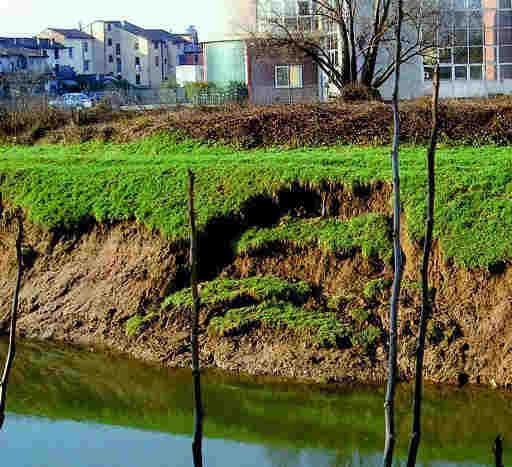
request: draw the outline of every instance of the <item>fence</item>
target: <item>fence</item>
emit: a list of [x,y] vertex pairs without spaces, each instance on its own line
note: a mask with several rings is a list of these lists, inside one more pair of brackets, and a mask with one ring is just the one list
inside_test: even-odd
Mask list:
[[251,99],[251,103],[262,106],[266,105],[287,104],[303,104],[316,103],[320,101],[318,86],[306,86],[302,88],[292,89],[294,88],[275,88],[271,86],[255,86],[252,91]]
[[193,96],[190,100],[192,104],[197,105],[216,105],[214,106],[229,104],[239,104],[243,103],[247,101],[247,96],[242,93],[232,92],[211,92],[206,93],[200,93],[199,95]]

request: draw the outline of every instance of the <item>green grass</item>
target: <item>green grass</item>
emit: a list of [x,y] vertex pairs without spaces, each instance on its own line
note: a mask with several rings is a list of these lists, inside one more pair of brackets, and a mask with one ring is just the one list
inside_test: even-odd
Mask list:
[[[200,294],[202,306],[213,307],[230,303],[243,301],[252,303],[267,301],[292,301],[296,303],[303,303],[311,292],[310,286],[303,282],[291,283],[287,281],[276,277],[268,276],[257,276],[239,280],[220,278],[204,283],[200,284]],[[192,299],[190,287],[169,296],[164,300],[162,308],[176,307],[180,308],[184,307],[188,308],[192,308]]]
[[[280,278],[269,276],[257,276],[238,280],[220,278],[201,284],[200,295],[202,305],[208,308],[221,307],[224,314],[213,318],[210,322],[208,332],[224,335],[242,333],[255,325],[263,324],[278,329],[283,327],[298,331],[307,330],[312,334],[314,342],[324,346],[335,346],[338,339],[348,335],[348,330],[337,318],[335,313],[329,311],[306,309],[304,305],[312,292],[310,286],[303,282],[292,283]],[[185,289],[169,296],[164,302],[161,308],[170,310],[182,308],[192,308],[191,289]]]
[[383,293],[385,289],[391,286],[391,282],[389,279],[380,278],[371,280],[365,285],[363,292],[364,297],[368,300],[371,301],[375,300],[379,295]]
[[[205,147],[193,142],[176,143],[171,137],[155,137],[126,145],[94,143],[74,146],[0,147],[0,174],[4,176],[0,188],[3,196],[12,203],[27,209],[31,220],[48,228],[71,228],[92,217],[99,221],[135,220],[151,229],[158,229],[172,240],[185,239],[187,234],[187,169],[192,168],[197,174],[197,200],[199,225],[202,229],[210,220],[239,213],[247,200],[259,195],[270,196],[297,183],[316,188],[326,181],[351,186],[355,183],[368,184],[377,181],[391,181],[389,148],[337,147],[312,149],[239,151],[223,147]],[[435,234],[445,254],[467,268],[485,267],[512,258],[512,152],[509,147],[443,148],[438,153],[437,181],[438,191]],[[409,147],[402,150],[401,158],[403,199],[410,237],[416,241],[422,237],[425,208],[425,148]]]
[[238,254],[250,253],[276,242],[288,243],[303,247],[310,245],[315,245],[325,251],[336,252],[350,251],[355,248],[361,248],[364,257],[379,257],[387,260],[391,257],[392,247],[388,231],[388,224],[385,216],[373,214],[353,218],[345,222],[338,219],[286,219],[279,226],[261,229],[252,228],[245,232],[236,244],[236,250]]
[[316,310],[308,310],[289,303],[279,302],[275,303],[264,303],[240,308],[230,309],[223,317],[214,317],[210,323],[209,331],[222,335],[227,335],[241,332],[255,325],[263,324],[278,329],[283,327],[298,331],[306,330],[312,333],[314,342],[325,347],[331,347],[336,346],[338,340],[349,335],[349,330],[337,318],[335,313]]
[[143,327],[153,319],[156,315],[155,313],[151,313],[145,316],[142,316],[138,314],[133,316],[125,322],[125,332],[128,337],[133,337],[140,333]]

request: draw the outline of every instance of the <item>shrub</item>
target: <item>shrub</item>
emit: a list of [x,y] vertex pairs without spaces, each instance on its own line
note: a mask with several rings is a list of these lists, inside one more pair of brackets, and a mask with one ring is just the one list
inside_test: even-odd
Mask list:
[[382,98],[378,89],[370,88],[361,85],[355,84],[344,86],[341,95],[341,99],[346,102],[369,101],[381,101]]

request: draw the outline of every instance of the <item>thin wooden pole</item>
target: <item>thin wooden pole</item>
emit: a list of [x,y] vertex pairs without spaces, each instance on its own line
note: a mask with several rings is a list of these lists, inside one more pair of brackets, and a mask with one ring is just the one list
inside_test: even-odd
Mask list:
[[17,231],[16,245],[17,271],[17,275],[15,289],[13,295],[11,310],[9,338],[8,350],[0,383],[0,429],[3,427],[5,419],[5,412],[8,386],[10,373],[14,360],[16,352],[16,332],[17,316],[19,301],[19,295],[21,287],[21,283],[23,274],[23,268],[22,245],[24,233],[23,224],[20,213],[16,215]]
[[397,372],[398,340],[397,336],[398,324],[399,302],[401,286],[403,262],[401,243],[401,210],[399,154],[400,138],[399,92],[400,84],[400,69],[402,50],[401,38],[403,17],[403,0],[397,0],[397,7],[395,71],[395,80],[392,104],[394,120],[394,132],[392,154],[393,192],[393,239],[394,261],[394,276],[389,318],[389,347],[388,380],[385,401],[385,421],[386,435],[383,462],[384,467],[392,467],[394,450],[396,440],[395,425],[395,399]]
[[191,286],[193,303],[192,310],[191,342],[192,348],[192,365],[194,396],[194,431],[192,448],[194,464],[195,467],[202,467],[203,463],[202,454],[203,420],[204,416],[204,412],[201,395],[201,382],[199,352],[199,323],[200,301],[198,282],[198,248],[196,224],[196,218],[194,202],[195,176],[193,172],[189,169],[188,173],[189,183],[189,209],[190,231],[190,253],[191,275]]
[[497,467],[504,467],[503,456],[503,440],[501,436],[502,435],[498,435],[495,440],[494,447],[495,465]]
[[433,310],[433,303],[430,295],[429,280],[429,265],[432,248],[434,223],[435,193],[435,159],[438,135],[438,114],[440,81],[439,68],[437,64],[434,75],[432,106],[432,128],[429,148],[427,155],[428,188],[427,203],[427,213],[421,270],[422,294],[422,302],[419,329],[419,334],[416,355],[416,363],[413,406],[413,419],[407,466],[412,467],[416,466],[418,450],[421,440],[421,423],[423,388],[423,372],[427,325]]

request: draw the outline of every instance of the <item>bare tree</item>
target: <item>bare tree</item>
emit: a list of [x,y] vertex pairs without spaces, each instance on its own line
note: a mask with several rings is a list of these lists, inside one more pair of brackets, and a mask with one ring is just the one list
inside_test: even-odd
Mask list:
[[[402,46],[399,57],[395,53],[393,32],[396,27],[397,19],[394,6],[397,0],[316,0],[307,15],[298,17],[296,21],[282,12],[268,11],[257,34],[253,36],[258,47],[269,51],[278,48],[291,48],[311,58],[325,74],[333,85],[340,90],[349,84],[371,89],[376,89],[383,85],[393,74],[397,63],[403,64],[432,49],[438,22],[438,11],[435,2],[430,0],[411,0],[407,2],[407,8],[402,7]],[[334,41],[337,45],[333,51],[327,44],[331,37],[337,37]]]
[[191,285],[193,303],[192,310],[191,336],[192,356],[192,364],[194,395],[194,431],[192,448],[194,464],[195,467],[202,467],[203,463],[202,454],[203,421],[204,415],[201,393],[201,382],[199,352],[199,324],[200,300],[198,282],[198,248],[195,207],[194,203],[195,187],[195,174],[190,170],[188,171],[189,185],[188,193],[189,197],[190,244]]
[[439,95],[440,82],[439,67],[437,63],[434,74],[432,105],[432,125],[430,142],[427,154],[428,187],[427,202],[427,212],[421,269],[422,299],[418,340],[416,354],[416,362],[413,407],[413,415],[412,430],[407,463],[408,467],[414,467],[416,464],[418,451],[421,440],[421,426],[424,359],[427,325],[433,309],[433,299],[430,292],[429,283],[429,265],[432,248],[434,223],[435,193],[435,158],[437,145],[439,124],[438,119]]
[[403,0],[397,0],[396,7],[396,15],[397,19],[395,32],[396,64],[394,77],[395,79],[392,104],[394,120],[394,132],[392,154],[393,192],[393,240],[394,262],[394,276],[389,317],[389,354],[388,381],[385,402],[385,413],[386,435],[383,463],[385,467],[392,467],[395,442],[395,398],[397,371],[398,340],[397,336],[399,304],[403,267],[403,259],[401,243],[401,203],[400,180],[399,150],[400,144],[400,117],[399,113],[400,63],[399,58],[402,53]]
[[[19,301],[19,297],[24,267],[23,263],[22,244],[24,236],[24,232],[21,214],[19,211],[14,214],[14,221],[17,230],[15,246],[17,265],[17,274],[15,288],[13,294],[10,318],[9,339],[7,355],[5,360],[4,367],[0,383],[0,429],[3,427],[5,419],[5,412],[7,397],[7,391],[11,369],[13,365],[16,352],[16,327]],[[8,230],[10,222],[6,221],[2,226],[2,230]]]

